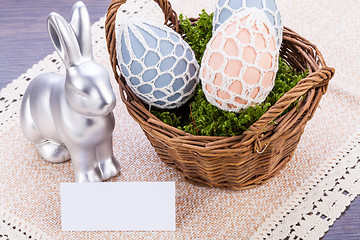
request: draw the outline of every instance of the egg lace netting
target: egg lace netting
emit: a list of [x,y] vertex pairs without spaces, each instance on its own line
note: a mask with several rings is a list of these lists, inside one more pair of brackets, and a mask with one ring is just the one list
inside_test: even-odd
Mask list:
[[220,26],[231,16],[237,13],[245,10],[251,8],[256,8],[263,12],[266,16],[273,27],[274,27],[275,31],[276,40],[278,48],[280,48],[282,42],[283,26],[280,13],[274,0],[219,0],[216,6],[216,9],[214,14],[213,25],[213,32],[215,32],[218,28]]
[[130,19],[119,27],[117,42],[117,56],[120,70],[131,90],[142,100],[151,106],[169,109],[179,107],[189,100],[193,95],[198,82],[198,71],[199,67],[193,51],[187,43],[182,39],[180,35],[168,27],[163,25],[156,25],[138,20],[134,20]]
[[274,36],[269,22],[262,12],[254,8],[232,16],[221,26],[217,30],[208,44],[203,58],[199,75],[202,82],[202,87],[206,97],[209,102],[223,110],[228,111],[237,112],[250,106],[263,102],[274,86],[274,81],[276,73],[278,69],[278,62],[279,52],[276,46]]

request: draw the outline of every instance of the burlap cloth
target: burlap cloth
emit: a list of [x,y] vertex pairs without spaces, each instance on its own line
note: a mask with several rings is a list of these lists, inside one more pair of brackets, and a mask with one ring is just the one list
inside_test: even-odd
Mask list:
[[[161,162],[140,128],[128,114],[124,105],[120,100],[116,83],[113,84],[118,98],[117,106],[114,112],[117,124],[114,134],[114,149],[116,157],[121,161],[122,175],[110,181],[176,181],[176,232],[62,232],[60,218],[60,201],[59,190],[60,182],[73,182],[71,163],[56,164],[48,163],[40,158],[34,146],[25,139],[21,132],[18,119],[19,100],[30,79],[42,72],[63,72],[63,67],[55,54],[49,56],[20,77],[1,92],[0,115],[1,135],[0,150],[0,215],[13,231],[18,232],[17,236],[31,236],[41,239],[55,238],[64,239],[215,239],[247,239],[253,235],[271,238],[270,234],[255,232],[260,230],[269,231],[264,224],[275,215],[279,216],[279,209],[290,201],[296,192],[308,185],[309,179],[318,173],[336,155],[340,146],[358,127],[360,116],[360,84],[357,78],[360,74],[358,51],[360,47],[360,22],[357,18],[360,2],[355,0],[341,1],[279,0],[278,5],[282,12],[284,24],[295,30],[318,46],[327,61],[328,65],[336,68],[336,74],[313,119],[308,124],[294,157],[282,171],[268,183],[254,189],[239,192],[194,186],[184,181],[181,175]],[[95,59],[107,67],[112,76],[104,39],[104,18],[92,26]],[[203,7],[210,11],[214,1],[173,1],[173,6],[177,12],[184,12],[188,15],[196,15]],[[319,234],[319,238],[326,230]]]

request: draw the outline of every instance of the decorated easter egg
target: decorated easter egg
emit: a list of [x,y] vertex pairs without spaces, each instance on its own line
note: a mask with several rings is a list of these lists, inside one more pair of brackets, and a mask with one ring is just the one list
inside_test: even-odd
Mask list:
[[198,83],[198,71],[199,67],[194,53],[188,44],[182,39],[180,35],[168,27],[163,25],[156,25],[139,21],[135,21],[131,20],[120,26],[117,44],[117,57],[120,70],[131,90],[142,100],[148,104],[160,108],[175,108],[180,106],[191,98]]
[[210,40],[205,50],[199,75],[202,83],[203,90],[208,101],[223,110],[237,112],[248,107],[263,102],[272,89],[274,85],[275,76],[278,68],[278,61],[279,53],[275,43],[276,40],[269,22],[263,12],[253,8],[231,16],[223,25],[221,25]]
[[274,0],[219,0],[216,6],[213,21],[213,32],[215,32],[220,25],[224,23],[227,19],[235,13],[251,8],[256,8],[260,10],[264,13],[275,30],[276,42],[278,48],[281,46],[282,40],[283,27],[280,13]]

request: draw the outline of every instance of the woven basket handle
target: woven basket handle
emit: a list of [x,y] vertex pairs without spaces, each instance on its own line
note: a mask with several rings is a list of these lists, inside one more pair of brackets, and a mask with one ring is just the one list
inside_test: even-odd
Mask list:
[[273,106],[255,123],[250,127],[248,131],[243,133],[246,134],[250,137],[256,137],[266,131],[267,126],[271,123],[281,114],[294,102],[298,100],[306,93],[313,88],[323,87],[322,95],[325,93],[328,85],[329,80],[332,78],[335,72],[335,69],[327,66],[324,66],[317,71],[309,75],[298,83],[296,87],[295,87],[290,90],[279,99],[277,103]]

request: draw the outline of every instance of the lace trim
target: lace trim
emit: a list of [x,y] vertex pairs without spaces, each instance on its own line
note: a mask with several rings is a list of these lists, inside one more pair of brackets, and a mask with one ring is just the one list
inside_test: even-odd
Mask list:
[[5,210],[0,208],[0,240],[5,240],[10,239],[8,240],[21,239],[30,239],[43,240],[54,239],[47,235],[41,230],[30,223],[27,222],[23,220],[21,220],[13,214]]
[[32,79],[41,73],[48,72],[59,72],[60,69],[58,56],[54,52],[52,55],[48,55],[45,59],[40,61],[36,64],[24,74],[22,74],[19,78],[8,84],[6,88],[3,88],[0,93],[0,131],[0,135],[13,127],[18,120],[19,116],[19,111],[23,94]]
[[306,183],[302,184],[287,201],[283,203],[279,209],[264,221],[257,231],[250,239],[317,239],[322,237],[334,223],[341,215],[360,192],[360,128],[347,142],[344,146],[340,148],[335,156],[325,163],[308,179]]

